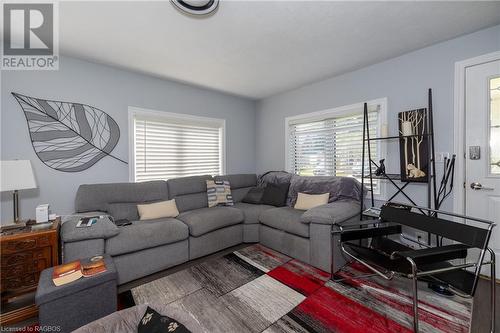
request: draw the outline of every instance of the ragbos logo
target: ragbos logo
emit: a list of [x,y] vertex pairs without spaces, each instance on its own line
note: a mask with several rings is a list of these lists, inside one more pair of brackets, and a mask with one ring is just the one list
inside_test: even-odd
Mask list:
[[3,3],[2,7],[3,27],[3,48],[1,66],[2,70],[53,70],[58,69],[58,24],[57,16],[58,12],[57,3]]

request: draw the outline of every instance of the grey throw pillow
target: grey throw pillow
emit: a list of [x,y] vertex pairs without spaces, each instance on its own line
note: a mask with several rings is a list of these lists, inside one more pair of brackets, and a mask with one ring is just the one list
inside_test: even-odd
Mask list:
[[115,220],[119,220],[126,219],[132,221],[139,220],[139,216],[137,207],[137,203],[107,203],[107,213],[112,216]]
[[259,187],[255,187],[250,189],[242,200],[242,202],[246,203],[255,204],[261,204],[263,195],[264,193],[264,188]]
[[261,203],[263,204],[270,205],[277,207],[281,207],[286,206],[286,203],[289,186],[291,184],[287,183],[279,184],[275,184],[269,183],[264,190],[264,191]]

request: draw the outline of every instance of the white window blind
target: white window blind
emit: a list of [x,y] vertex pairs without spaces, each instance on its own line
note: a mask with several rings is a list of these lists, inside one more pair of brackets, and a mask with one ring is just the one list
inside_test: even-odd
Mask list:
[[[310,176],[342,176],[355,177],[361,181],[363,126],[363,114],[361,110],[353,114],[338,116],[327,116],[323,119],[301,119],[289,122],[289,149],[288,154],[290,170],[296,174]],[[379,117],[378,107],[374,107],[368,114],[370,133],[372,137],[377,136]],[[370,144],[372,159],[378,160],[378,149],[376,141]],[[368,174],[368,154],[366,150],[365,161],[365,174]],[[374,181],[376,191],[378,186]]]
[[209,123],[195,121],[164,118],[150,118],[146,116],[135,115],[133,120],[135,137],[134,143],[135,163],[134,167],[135,175],[135,181],[164,180],[172,178],[207,174],[214,175],[223,173],[223,160],[222,147],[223,125],[217,122]]

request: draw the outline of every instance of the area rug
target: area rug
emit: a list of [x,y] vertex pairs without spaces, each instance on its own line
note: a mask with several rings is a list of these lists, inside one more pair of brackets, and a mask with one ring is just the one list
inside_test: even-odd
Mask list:
[[[264,332],[268,333],[309,332],[366,332],[370,333],[395,332],[412,332],[412,300],[409,280],[396,278],[390,281],[379,278],[355,278],[356,275],[368,273],[363,266],[353,263],[335,277],[346,278],[340,282],[330,281],[330,274],[257,244],[247,247],[222,257],[213,259],[132,289],[131,293],[136,304],[165,304],[185,311],[208,332]],[[419,291],[420,332],[469,332],[472,314],[472,300],[457,297],[445,298],[435,294],[422,285]]]

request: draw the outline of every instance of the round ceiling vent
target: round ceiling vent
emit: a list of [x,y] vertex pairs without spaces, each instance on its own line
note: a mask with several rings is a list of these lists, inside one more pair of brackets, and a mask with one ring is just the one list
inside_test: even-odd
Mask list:
[[171,0],[174,6],[183,12],[194,15],[207,15],[213,13],[217,8],[220,0]]

